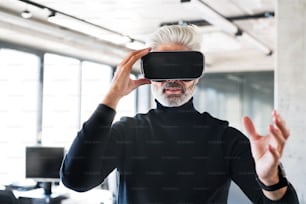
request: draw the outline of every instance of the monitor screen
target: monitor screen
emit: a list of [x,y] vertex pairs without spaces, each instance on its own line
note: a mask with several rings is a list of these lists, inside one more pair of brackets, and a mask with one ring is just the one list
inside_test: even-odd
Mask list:
[[64,154],[65,152],[63,147],[51,147],[37,146],[34,146],[30,147],[26,147],[26,178],[29,178],[34,179],[38,181],[59,181],[60,177],[59,173],[63,158],[64,158]]

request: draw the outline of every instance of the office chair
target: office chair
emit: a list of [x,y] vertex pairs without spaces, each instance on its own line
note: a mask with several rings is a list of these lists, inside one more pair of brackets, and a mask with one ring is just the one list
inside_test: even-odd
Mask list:
[[17,199],[13,193],[12,191],[8,190],[0,190],[0,203],[3,204],[18,204],[18,200]]

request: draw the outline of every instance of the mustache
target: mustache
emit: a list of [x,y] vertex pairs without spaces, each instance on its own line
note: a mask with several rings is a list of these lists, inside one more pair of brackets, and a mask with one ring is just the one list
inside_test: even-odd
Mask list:
[[168,82],[164,84],[163,87],[164,90],[168,88],[179,88],[183,90],[184,91],[185,91],[185,87],[180,84],[176,82]]

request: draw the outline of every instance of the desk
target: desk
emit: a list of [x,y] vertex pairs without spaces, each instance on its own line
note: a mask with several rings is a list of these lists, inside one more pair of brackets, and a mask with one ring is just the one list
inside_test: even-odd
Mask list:
[[14,190],[13,192],[20,204],[61,204],[62,202],[62,200],[64,200],[68,198],[68,195],[63,193],[54,192],[50,195],[46,195],[45,196],[44,191],[42,188],[26,191],[20,191]]
[[114,200],[112,192],[110,191],[97,188],[96,189],[88,190],[90,191],[80,193],[70,190],[68,191],[69,195],[69,199],[64,200],[63,199],[62,204],[111,204],[115,203]]
[[62,186],[53,188],[51,196],[46,196],[42,188],[31,190],[25,191],[13,190],[14,195],[18,198],[20,204],[102,204],[100,203],[107,204],[113,204],[114,200],[112,192],[110,191],[97,188],[90,190],[86,192],[80,193],[68,189]]

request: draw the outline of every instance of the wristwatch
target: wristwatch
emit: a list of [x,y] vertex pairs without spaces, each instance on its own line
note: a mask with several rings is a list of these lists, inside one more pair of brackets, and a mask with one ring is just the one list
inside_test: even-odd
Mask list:
[[258,177],[257,175],[256,178],[256,179],[258,183],[261,188],[267,191],[274,191],[282,188],[286,186],[288,186],[288,180],[287,180],[285,172],[282,164],[280,163],[278,166],[278,170],[279,182],[276,184],[269,186],[267,186],[263,183],[262,183]]

